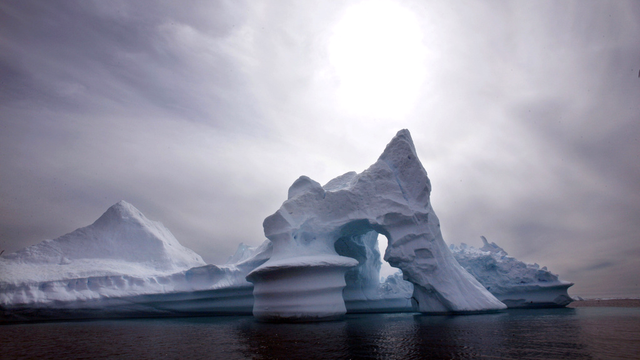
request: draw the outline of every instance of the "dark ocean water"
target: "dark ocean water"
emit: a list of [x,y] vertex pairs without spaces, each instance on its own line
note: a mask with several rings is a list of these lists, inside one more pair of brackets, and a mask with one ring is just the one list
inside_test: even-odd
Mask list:
[[97,359],[112,358],[135,359],[401,359],[640,359],[640,308],[579,308],[575,309],[513,310],[491,314],[455,316],[425,316],[414,314],[385,314],[351,315],[340,321],[299,324],[270,324],[257,322],[251,317],[220,317],[86,321],[7,325],[0,326],[0,359],[26,358],[51,359]]

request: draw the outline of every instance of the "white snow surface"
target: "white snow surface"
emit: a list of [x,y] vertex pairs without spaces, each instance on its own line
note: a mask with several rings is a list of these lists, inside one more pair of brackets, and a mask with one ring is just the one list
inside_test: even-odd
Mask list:
[[[299,263],[298,257],[325,256],[332,258],[338,256],[334,244],[340,240],[348,244],[371,232],[377,232],[386,236],[389,242],[384,258],[394,267],[402,269],[404,277],[414,284],[413,296],[417,310],[424,312],[460,312],[504,309],[505,305],[498,300],[456,262],[441,235],[439,221],[430,204],[431,184],[417,156],[409,131],[401,130],[389,143],[377,162],[361,173],[349,172],[330,181],[324,186],[305,176],[300,176],[289,189],[288,198],[277,212],[266,218],[263,224],[266,237],[273,242],[273,253],[272,258],[249,274],[250,281],[262,289],[269,288],[269,277],[251,277],[265,269]],[[263,315],[265,309],[275,302],[275,296],[264,303],[257,296],[254,308],[254,315],[258,307]],[[336,278],[335,282],[323,284],[324,289],[346,286]],[[310,298],[308,308],[309,313],[318,314]],[[267,316],[278,316],[277,309]]]
[[169,230],[160,223],[148,219],[132,205],[123,200],[110,207],[95,223],[52,240],[47,240],[0,258],[0,281],[9,282],[35,282],[95,276],[125,275],[144,276],[166,274],[204,265],[203,259],[193,251],[181,245]]
[[251,287],[245,278],[248,272],[270,258],[271,244],[268,240],[258,247],[249,247],[241,244],[235,256],[225,265],[207,265],[198,254],[180,244],[171,233],[161,223],[148,220],[144,215],[129,203],[122,201],[111,207],[93,224],[52,240],[48,240],[0,258],[0,305],[6,306],[43,305],[59,302],[81,302],[89,300],[109,299],[149,294],[166,294],[180,292]]
[[456,260],[484,286],[499,299],[510,307],[567,305],[571,300],[567,293],[567,288],[573,285],[573,283],[560,280],[558,276],[552,273],[545,267],[541,267],[537,264],[528,264],[508,255],[506,251],[493,242],[489,243],[486,238],[482,235],[483,246],[479,249],[463,243],[459,246],[451,244],[450,248]]

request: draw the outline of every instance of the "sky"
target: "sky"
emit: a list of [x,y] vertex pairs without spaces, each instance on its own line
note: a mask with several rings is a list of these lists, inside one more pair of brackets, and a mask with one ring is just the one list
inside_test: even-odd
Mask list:
[[591,297],[640,297],[640,36],[640,2],[634,1],[352,1],[168,1],[64,0],[60,1],[0,0],[0,249],[9,253],[90,224],[119,199],[132,203],[149,218],[164,223],[182,244],[196,251],[209,263],[223,264],[241,242],[256,246],[264,240],[262,221],[280,207],[291,184],[303,174],[323,184],[349,170],[360,172],[375,162],[398,129],[410,129],[418,154],[432,182],[431,200],[447,243],[480,246],[482,234],[520,260],[545,266],[565,280],[575,282],[569,294]]

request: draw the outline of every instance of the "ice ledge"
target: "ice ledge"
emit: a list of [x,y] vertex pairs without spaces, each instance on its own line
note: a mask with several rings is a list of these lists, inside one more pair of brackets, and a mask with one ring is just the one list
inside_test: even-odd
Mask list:
[[312,268],[335,267],[339,267],[350,268],[358,265],[358,261],[352,258],[336,255],[318,255],[314,256],[304,256],[271,261],[262,265],[250,272],[247,276],[247,280],[251,281],[251,280],[265,273],[276,271],[281,271],[286,269],[301,268]]

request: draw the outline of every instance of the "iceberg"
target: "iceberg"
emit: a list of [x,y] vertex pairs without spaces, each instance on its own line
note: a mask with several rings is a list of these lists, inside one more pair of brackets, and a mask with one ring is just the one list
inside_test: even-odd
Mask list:
[[[409,131],[405,129],[398,132],[375,163],[361,173],[349,172],[330,181],[323,186],[306,176],[302,176],[293,183],[288,192],[288,198],[274,214],[266,218],[263,224],[265,235],[274,244],[271,258],[248,274],[247,280],[254,283],[254,316],[262,320],[322,320],[338,317],[346,313],[345,301],[341,295],[346,286],[345,274],[360,263],[349,249],[341,255],[336,251],[336,244],[343,248],[364,248],[357,243],[364,241],[362,237],[372,232],[383,234],[389,243],[383,259],[401,270],[405,279],[413,283],[412,303],[416,310],[425,313],[468,312],[499,310],[507,308],[472,276],[460,266],[443,240],[438,219],[430,203],[431,183],[418,158]],[[367,297],[368,286],[363,282],[359,288],[347,288],[347,294],[354,293]]]
[[[282,206],[262,223],[267,239],[259,246],[240,245],[224,265],[206,264],[198,254],[182,245],[162,223],[149,220],[131,204],[121,201],[111,207],[92,224],[67,234],[0,257],[0,321],[107,317],[180,316],[227,314],[252,314],[261,321],[301,321],[334,319],[349,313],[418,311],[424,313],[460,313],[494,311],[510,307],[560,307],[571,302],[566,289],[572,285],[536,264],[526,264],[510,256],[501,248],[482,237],[485,246],[478,249],[464,244],[447,246],[442,237],[439,221],[430,203],[431,183],[419,160],[409,132],[402,129],[390,142],[376,162],[361,173],[348,172],[323,185],[303,175],[293,183]],[[383,257],[397,272],[381,281],[380,272]],[[377,243],[380,233],[389,242],[383,255]]]
[[475,277],[483,286],[510,308],[564,307],[573,301],[566,290],[574,283],[560,280],[558,276],[548,271],[546,267],[541,267],[537,264],[527,264],[508,255],[506,251],[493,242],[489,243],[486,238],[482,235],[483,246],[478,249],[463,243],[459,246],[449,245],[458,263]]
[[47,240],[14,253],[0,257],[0,313],[5,320],[97,317],[104,316],[163,316],[210,314],[250,314],[253,307],[253,285],[244,279],[249,272],[270,258],[271,242],[265,241],[260,247],[251,247],[240,244],[237,252],[224,266],[206,264],[199,255],[179,243],[169,230],[160,223],[149,220],[131,204],[121,201],[111,207],[93,224],[52,240]]

